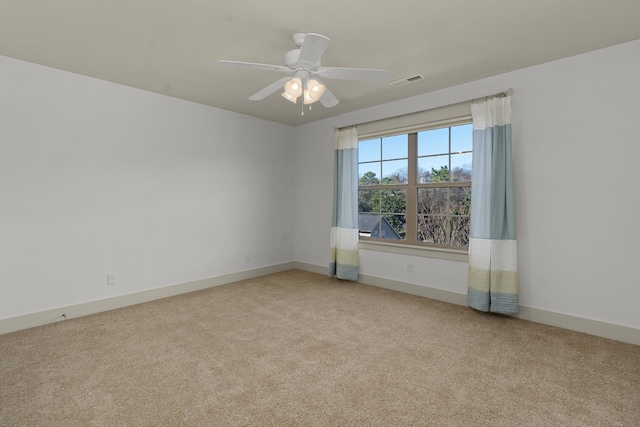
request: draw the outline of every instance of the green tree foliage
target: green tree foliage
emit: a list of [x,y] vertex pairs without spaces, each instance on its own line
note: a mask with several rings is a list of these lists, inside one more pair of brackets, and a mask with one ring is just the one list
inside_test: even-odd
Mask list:
[[[383,215],[399,235],[403,237],[406,233],[406,191],[402,189],[364,190],[359,190],[359,212],[366,212],[379,213]],[[406,177],[401,176],[401,172],[385,178],[380,181],[374,172],[366,172],[359,180],[359,184],[361,188],[369,185],[391,185],[401,183],[406,181]]]
[[376,173],[375,173],[371,171],[364,173],[363,175],[359,180],[359,186],[377,185],[381,182],[379,180],[376,176]]
[[442,166],[439,170],[435,170],[435,168],[431,168],[431,182],[449,182],[450,178],[450,172],[448,168],[448,166]]
[[[360,190],[358,203],[359,207],[359,212],[374,212],[373,207],[373,203],[372,198],[376,190]],[[380,182],[375,173],[370,171],[364,174],[359,180],[359,186],[362,187],[373,185],[378,185]]]

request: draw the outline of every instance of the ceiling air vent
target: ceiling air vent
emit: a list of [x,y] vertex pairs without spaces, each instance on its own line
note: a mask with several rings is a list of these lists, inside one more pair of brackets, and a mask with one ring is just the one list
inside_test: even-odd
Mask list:
[[420,74],[417,74],[412,76],[397,80],[389,83],[391,86],[395,87],[399,87],[412,83],[419,81],[424,79],[424,76]]

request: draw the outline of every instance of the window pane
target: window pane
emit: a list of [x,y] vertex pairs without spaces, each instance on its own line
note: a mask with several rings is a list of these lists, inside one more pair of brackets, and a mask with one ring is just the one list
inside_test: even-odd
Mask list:
[[446,216],[434,215],[418,215],[417,222],[417,240],[424,242],[438,244],[448,244],[446,218]]
[[449,159],[449,155],[441,155],[443,156],[424,157],[418,158],[418,183],[441,182],[449,182],[449,168],[448,170]]
[[382,238],[392,239],[397,240],[406,238],[406,190],[401,190],[380,190],[380,199],[381,211],[383,215],[382,223],[380,229]]
[[449,214],[448,200],[449,196],[449,188],[419,188],[417,191],[417,209],[419,214],[436,214],[445,215]]
[[451,152],[454,153],[468,151],[472,151],[473,147],[472,134],[473,128],[473,124],[464,124],[466,125],[455,126],[451,128]]
[[383,215],[374,213],[359,213],[359,236],[395,240],[401,240],[405,239],[405,234],[406,215],[395,215],[387,214]]
[[358,152],[359,162],[366,162],[371,161],[380,160],[381,152],[381,141],[378,137],[378,139],[367,140],[363,141],[359,141]]
[[470,215],[471,203],[471,187],[454,187],[450,189],[450,195],[449,208],[452,214],[457,215],[461,215],[466,216]]
[[404,184],[408,183],[408,160],[400,160],[386,161],[382,162],[382,184]]
[[469,217],[464,217],[437,215],[418,215],[418,231],[417,239],[424,242],[447,245],[464,246],[468,246],[469,236]]
[[359,200],[359,235],[366,237],[380,238],[396,240],[406,239],[406,190],[402,189],[395,190],[361,190],[358,192]]
[[436,129],[420,132],[418,134],[418,156],[422,156],[449,153],[449,128],[442,128],[440,129]]
[[461,246],[468,246],[469,242],[469,232],[470,218],[467,216],[451,216],[448,220],[450,224],[450,241],[448,244],[452,245]]
[[467,153],[463,154],[451,154],[451,169],[452,173],[451,180],[455,182],[456,181],[471,181],[472,165],[472,153]]
[[400,135],[382,138],[382,160],[398,159],[407,158],[408,156],[408,134],[403,134],[405,135]]
[[379,190],[380,205],[381,207],[380,212],[387,214],[406,214],[406,190],[402,189],[393,189],[391,190]]
[[[381,230],[381,238],[389,239],[394,240],[402,240],[406,239],[406,215],[397,215],[385,214],[383,216],[384,220],[381,225],[380,232]],[[390,226],[389,228],[387,224]]]
[[379,178],[381,165],[380,162],[375,162],[373,163],[367,163],[359,165],[359,186],[378,185],[380,182]]
[[367,213],[368,212],[380,212],[380,203],[379,190],[358,190],[358,211]]
[[358,218],[359,236],[368,237],[375,237],[377,238],[380,234],[380,223],[379,219],[381,216],[380,214],[372,213],[364,213],[360,212]]

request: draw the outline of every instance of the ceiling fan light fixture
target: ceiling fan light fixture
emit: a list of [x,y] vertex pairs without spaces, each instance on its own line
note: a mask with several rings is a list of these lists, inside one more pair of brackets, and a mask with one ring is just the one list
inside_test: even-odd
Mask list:
[[285,93],[291,97],[295,99],[301,95],[303,91],[301,78],[297,77],[293,77],[293,78],[286,82],[284,86]]
[[308,95],[311,99],[318,100],[321,98],[324,93],[326,88],[322,83],[316,80],[312,79],[307,82],[308,94]]
[[285,54],[284,65],[278,65],[226,60],[217,60],[218,65],[231,66],[261,70],[284,72],[292,77],[284,77],[268,85],[248,98],[252,101],[259,101],[280,90],[284,85],[284,92],[280,95],[292,103],[298,104],[298,98],[302,97],[302,105],[308,105],[319,101],[326,109],[338,105],[338,100],[332,92],[319,80],[311,77],[318,76],[322,78],[333,79],[372,81],[379,82],[386,81],[388,73],[381,69],[330,67],[321,66],[321,57],[329,45],[330,41],[326,36],[314,33],[296,33],[293,38],[296,49],[290,51]]
[[310,93],[310,90],[308,89],[304,91],[303,98],[304,99],[303,103],[306,105],[314,103],[320,99],[318,98],[313,98]]

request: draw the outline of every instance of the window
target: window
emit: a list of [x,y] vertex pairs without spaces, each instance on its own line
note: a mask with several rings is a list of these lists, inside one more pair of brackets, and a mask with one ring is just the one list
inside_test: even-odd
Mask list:
[[425,128],[414,132],[373,138],[364,138],[359,141],[359,192],[359,230],[361,239],[380,239],[402,243],[460,249],[468,247],[471,197],[472,139],[472,124],[467,120],[433,128]]

